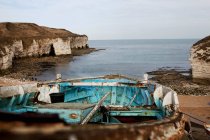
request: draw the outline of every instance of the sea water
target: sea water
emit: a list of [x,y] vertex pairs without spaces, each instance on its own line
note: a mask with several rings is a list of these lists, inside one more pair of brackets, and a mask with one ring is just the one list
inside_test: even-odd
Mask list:
[[143,74],[147,72],[156,70],[163,67],[172,68],[179,70],[187,70],[191,68],[189,60],[190,54],[190,47],[199,39],[142,39],[138,40],[91,40],[88,42],[90,47],[98,49],[105,49],[98,51],[82,56],[74,57],[73,61],[66,64],[59,64],[45,71],[38,76],[37,77],[38,80],[53,80],[58,73],[62,74],[62,78],[66,79],[97,76],[109,74],[120,74],[127,75],[131,77],[142,78]]

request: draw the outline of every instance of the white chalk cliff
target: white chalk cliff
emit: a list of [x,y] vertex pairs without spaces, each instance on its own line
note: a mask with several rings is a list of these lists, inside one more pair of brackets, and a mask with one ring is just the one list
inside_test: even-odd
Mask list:
[[210,79],[210,36],[207,37],[199,41],[193,45],[190,51],[190,58],[192,69],[192,74],[193,78],[198,79]]
[[0,70],[2,69],[6,69],[12,66],[12,62],[14,58],[18,58],[35,56],[54,55],[62,55],[71,54],[71,49],[74,48],[85,48],[89,45],[87,45],[88,37],[85,35],[78,35],[64,29],[58,29],[45,27],[36,25],[37,24],[29,23],[13,23],[8,22],[4,23],[0,23]]

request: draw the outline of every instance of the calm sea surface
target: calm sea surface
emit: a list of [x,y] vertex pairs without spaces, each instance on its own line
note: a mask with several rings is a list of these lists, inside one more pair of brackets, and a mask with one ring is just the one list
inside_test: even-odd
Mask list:
[[38,80],[54,80],[57,73],[61,73],[63,79],[70,78],[86,77],[93,76],[97,76],[107,74],[121,74],[128,75],[132,77],[142,77],[143,74],[149,71],[157,70],[158,68],[165,67],[170,67],[178,69],[176,70],[190,69],[189,56],[189,51],[192,44],[196,42],[197,39],[157,39],[153,40],[144,39],[140,40],[93,40],[89,41],[89,46],[93,48],[102,49],[106,49],[82,56],[76,57],[75,56],[73,61],[67,64],[60,64],[55,67],[49,69],[38,76]]

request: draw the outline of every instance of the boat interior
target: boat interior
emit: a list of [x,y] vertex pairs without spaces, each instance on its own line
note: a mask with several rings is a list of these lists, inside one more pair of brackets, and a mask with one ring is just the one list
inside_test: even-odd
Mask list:
[[[161,120],[168,116],[172,116],[175,110],[174,106],[177,105],[175,95],[171,93],[167,100],[164,99],[167,95],[156,91],[158,86],[157,84],[140,81],[122,76],[105,76],[101,77],[80,79],[61,81],[55,81],[42,83],[38,83],[36,91],[27,91],[23,88],[24,93],[18,94],[13,94],[7,97],[0,97],[0,111],[1,115],[0,119],[8,120],[12,120],[15,118],[24,121],[35,121],[39,122],[48,121],[61,121],[67,124],[88,124],[92,123],[96,124],[110,124],[133,123],[139,123],[151,121]],[[10,92],[14,92],[18,90],[10,90]],[[21,90],[19,86],[19,91]]]

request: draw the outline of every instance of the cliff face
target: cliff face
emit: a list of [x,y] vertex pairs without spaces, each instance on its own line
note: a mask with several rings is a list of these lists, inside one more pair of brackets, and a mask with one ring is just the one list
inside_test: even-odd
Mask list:
[[70,41],[71,43],[71,48],[74,49],[72,48],[76,49],[79,49],[88,48],[88,47],[87,43],[88,39],[87,37],[75,37],[70,39],[72,40]]
[[86,48],[88,39],[86,35],[78,35],[64,29],[58,29],[39,26],[35,24],[29,23],[0,23],[0,69],[5,69],[9,68],[12,64],[13,59],[16,58],[35,56],[54,55],[62,55],[71,54],[71,49],[74,48]]
[[207,37],[199,41],[192,46],[191,51],[190,62],[191,60],[192,72],[193,78],[204,79],[210,79],[210,36]]

